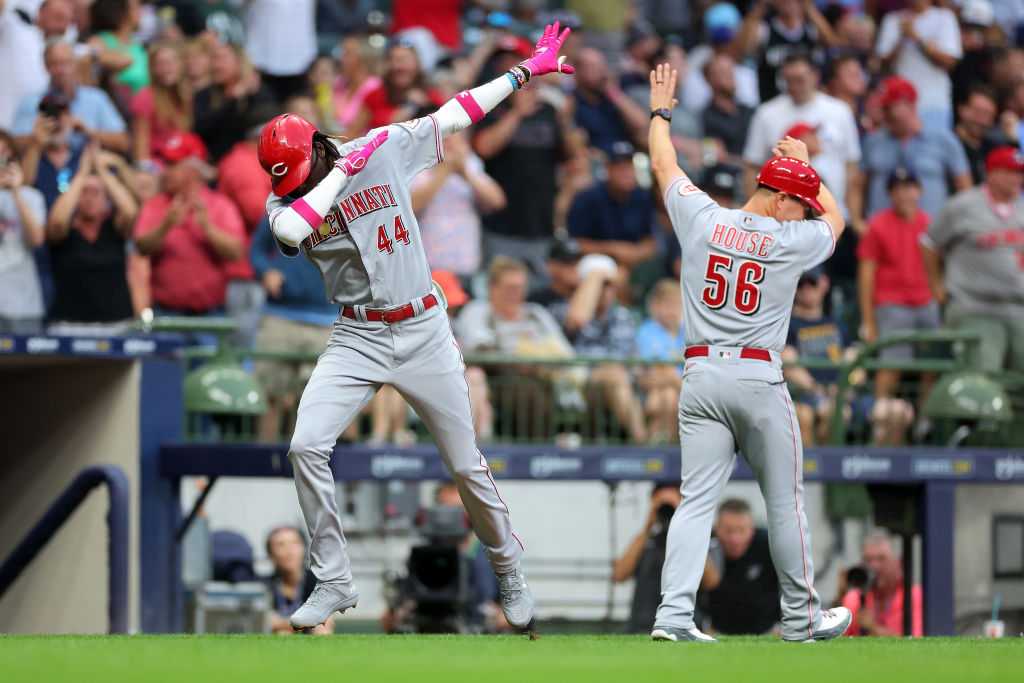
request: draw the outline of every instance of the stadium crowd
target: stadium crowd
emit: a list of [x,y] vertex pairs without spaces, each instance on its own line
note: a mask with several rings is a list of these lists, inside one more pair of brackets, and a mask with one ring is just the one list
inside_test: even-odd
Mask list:
[[[531,368],[558,403],[603,400],[628,439],[656,443],[673,440],[680,377],[674,368],[630,369],[615,358],[674,359],[682,352],[678,245],[645,166],[648,72],[665,60],[680,72],[680,90],[671,130],[683,166],[720,204],[736,205],[753,189],[756,172],[783,134],[806,141],[815,167],[842,203],[851,227],[827,264],[800,279],[786,357],[840,359],[855,345],[898,332],[950,326],[983,332],[978,362],[986,368],[1024,367],[1024,135],[1024,4],[1016,0],[563,0],[0,0],[0,53],[5,72],[0,95],[0,332],[112,333],[142,313],[234,317],[242,345],[319,351],[336,316],[312,264],[276,252],[263,209],[271,182],[257,161],[255,138],[263,124],[281,111],[297,112],[327,132],[354,138],[370,128],[423,115],[456,92],[497,74],[529,55],[537,30],[554,17],[575,30],[563,51],[578,69],[576,77],[535,83],[501,105],[473,130],[446,141],[446,162],[416,178],[412,193],[428,257],[447,296],[457,335],[467,352],[498,352],[521,359],[583,355],[607,359],[584,372]],[[868,425],[879,443],[902,443],[916,411],[903,395],[897,370],[875,374],[873,397],[842,410]],[[807,443],[824,439],[837,394],[835,370],[787,370]],[[261,430],[266,439],[277,436],[307,369],[256,364],[272,404]],[[480,438],[492,436],[500,407],[491,381],[505,369],[470,367],[468,375]],[[382,392],[372,405],[372,441],[408,441],[407,409],[395,392]],[[909,359],[910,346],[884,349],[882,358]]]

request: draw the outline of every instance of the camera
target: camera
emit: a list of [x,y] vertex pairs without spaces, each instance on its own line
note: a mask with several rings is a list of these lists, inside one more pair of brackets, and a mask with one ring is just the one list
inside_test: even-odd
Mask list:
[[51,118],[57,118],[69,110],[70,104],[68,100],[63,94],[55,92],[50,92],[41,99],[38,108],[39,113],[44,116]]
[[389,606],[395,616],[394,631],[405,633],[471,633],[479,630],[479,617],[471,583],[472,565],[460,550],[460,544],[469,532],[469,526],[463,508],[452,506],[438,506],[421,512],[418,521],[419,530],[425,538],[425,542],[412,548],[407,564],[406,577],[392,579]]

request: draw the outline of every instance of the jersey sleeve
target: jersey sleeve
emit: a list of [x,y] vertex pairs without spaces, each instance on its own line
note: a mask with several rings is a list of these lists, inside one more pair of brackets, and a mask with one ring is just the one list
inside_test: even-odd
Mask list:
[[711,211],[718,206],[705,192],[701,190],[684,174],[675,179],[666,190],[663,199],[674,230],[681,241],[696,222],[700,215]]
[[787,253],[792,254],[792,259],[799,264],[802,270],[807,270],[821,264],[831,256],[835,249],[835,238],[832,228],[825,219],[813,219],[812,220],[794,221],[785,222],[781,236],[785,243]]
[[[273,226],[275,219],[287,208],[288,204],[281,198],[271,193],[268,197],[266,204],[266,211],[269,226]],[[282,254],[289,257],[294,257],[298,255],[300,251],[298,247],[294,247],[283,242],[274,235],[274,241]],[[273,235],[272,227],[270,227],[271,234]]]
[[400,151],[402,172],[407,182],[411,181],[417,174],[442,162],[444,158],[442,137],[436,120],[433,114],[409,121],[393,124],[388,128],[393,132],[388,143],[395,142]]

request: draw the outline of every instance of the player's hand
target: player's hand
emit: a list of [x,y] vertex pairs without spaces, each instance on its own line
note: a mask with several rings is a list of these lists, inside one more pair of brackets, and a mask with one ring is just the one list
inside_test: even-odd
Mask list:
[[336,167],[341,169],[349,177],[356,175],[364,169],[368,160],[375,152],[388,138],[389,132],[385,130],[376,135],[369,143],[360,149],[352,152],[335,163]]
[[790,157],[806,163],[811,162],[806,144],[800,140],[787,136],[778,142],[773,149],[774,156],[779,157]]
[[542,36],[536,45],[534,54],[519,65],[529,70],[531,78],[554,72],[572,74],[576,71],[573,66],[565,63],[566,57],[558,54],[564,42],[571,32],[571,28],[566,28],[559,34],[560,24],[557,20],[554,24],[547,25]]
[[285,278],[283,274],[277,270],[272,269],[265,272],[262,279],[262,283],[265,290],[272,300],[280,297]]
[[667,63],[658,65],[650,74],[650,112],[659,109],[674,109],[679,102],[675,96],[678,72]]

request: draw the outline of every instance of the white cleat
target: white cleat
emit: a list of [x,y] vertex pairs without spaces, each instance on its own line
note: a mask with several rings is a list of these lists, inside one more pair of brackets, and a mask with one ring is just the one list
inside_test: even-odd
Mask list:
[[789,641],[808,643],[835,639],[845,634],[852,622],[853,614],[843,606],[821,611],[821,621],[809,638],[803,640]]
[[521,568],[517,566],[510,571],[496,574],[499,583],[500,601],[502,610],[506,619],[510,625],[519,628],[526,628],[532,622],[534,609],[534,600]]
[[289,621],[292,627],[297,630],[311,629],[324,623],[336,612],[344,613],[348,609],[355,608],[358,602],[359,594],[351,583],[335,582],[318,582],[312,593],[303,605],[292,614]]
[[669,627],[655,627],[651,634],[652,640],[657,641],[684,642],[717,643],[717,639],[704,633],[695,627],[688,629],[680,629]]

